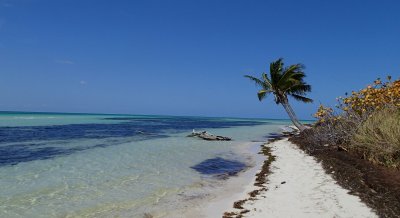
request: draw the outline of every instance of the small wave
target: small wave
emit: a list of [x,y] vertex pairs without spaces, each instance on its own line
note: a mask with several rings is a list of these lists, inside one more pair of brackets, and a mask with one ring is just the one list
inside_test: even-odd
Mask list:
[[27,120],[42,119],[54,119],[57,117],[51,116],[46,116],[48,117],[40,116],[13,116],[15,117],[11,117],[11,119]]
[[11,117],[14,119],[20,119],[27,120],[36,119],[39,117],[28,116],[30,117],[24,116],[22,117]]

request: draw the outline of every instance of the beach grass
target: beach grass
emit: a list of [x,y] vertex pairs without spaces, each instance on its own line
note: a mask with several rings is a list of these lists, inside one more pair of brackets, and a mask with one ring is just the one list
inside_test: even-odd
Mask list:
[[388,107],[383,110],[377,111],[362,124],[354,135],[349,146],[350,149],[360,154],[363,158],[375,163],[382,164],[382,165],[396,168],[400,168],[400,108]]

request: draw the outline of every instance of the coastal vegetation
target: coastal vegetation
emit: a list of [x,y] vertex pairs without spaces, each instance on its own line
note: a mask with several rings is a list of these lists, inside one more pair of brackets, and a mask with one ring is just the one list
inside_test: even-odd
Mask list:
[[394,80],[389,76],[385,82],[379,79],[359,91],[354,91],[336,99],[338,103],[335,108],[320,105],[315,115],[317,120],[314,126],[289,139],[305,151],[320,161],[327,172],[343,187],[350,190],[350,193],[358,195],[365,203],[375,210],[380,217],[400,217],[400,95],[400,78]]
[[309,142],[315,146],[327,145],[338,145],[343,149],[371,162],[389,167],[400,168],[400,80],[391,81],[391,77],[388,77],[388,81],[384,82],[379,79],[375,80],[374,83],[361,90],[352,92],[350,96],[342,97],[338,98],[337,113],[331,108],[321,105],[315,115],[318,120],[316,125],[305,134],[309,140]]
[[290,96],[296,100],[301,101],[307,103],[311,103],[313,100],[305,96],[307,92],[311,92],[311,86],[307,84],[304,80],[305,76],[304,69],[304,65],[300,64],[296,64],[285,67],[282,58],[281,58],[271,63],[270,62],[269,75],[263,72],[260,78],[254,77],[249,75],[245,75],[246,78],[248,78],[256,84],[260,89],[257,94],[259,100],[261,101],[266,98],[270,94],[274,95],[274,100],[276,104],[281,104],[289,116],[294,125],[301,131],[305,130],[307,128],[302,124],[300,123],[298,119],[289,102],[288,96]]

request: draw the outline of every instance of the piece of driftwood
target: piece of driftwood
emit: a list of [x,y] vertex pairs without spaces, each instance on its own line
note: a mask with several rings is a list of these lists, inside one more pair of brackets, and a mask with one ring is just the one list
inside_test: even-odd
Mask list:
[[213,141],[228,141],[232,140],[231,138],[223,136],[221,136],[210,134],[205,131],[199,132],[195,132],[193,129],[193,132],[187,137],[196,137],[200,138],[204,140]]

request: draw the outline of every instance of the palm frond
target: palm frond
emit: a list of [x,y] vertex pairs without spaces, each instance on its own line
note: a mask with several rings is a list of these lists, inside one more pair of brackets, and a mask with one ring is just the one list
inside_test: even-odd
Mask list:
[[270,93],[270,91],[266,90],[263,89],[263,90],[258,91],[257,95],[259,100],[260,101],[261,101],[265,98],[268,96],[266,95]]
[[296,94],[290,94],[290,96],[291,96],[295,99],[299,101],[301,101],[307,103],[312,103],[313,101],[313,100],[304,96],[303,96]]
[[264,82],[258,78],[248,75],[243,76],[253,81],[254,83],[255,81],[255,84],[262,87],[264,86]]
[[301,72],[305,69],[305,65],[304,65],[300,63],[291,65],[288,67],[283,70],[287,71],[297,72]]
[[290,87],[295,85],[295,84],[303,82],[304,74],[303,72],[290,71],[286,71],[284,75],[282,77],[278,82],[277,87],[281,88],[282,89],[287,89]]
[[277,84],[277,83],[282,76],[283,69],[284,65],[283,60],[284,59],[280,58],[278,60],[271,63],[270,66],[270,71],[271,83],[273,84]]
[[262,73],[261,77],[257,78],[249,75],[245,75],[245,77],[255,82],[257,86],[261,87],[261,90],[257,94],[259,101],[263,100],[268,94],[272,93],[275,98],[275,102],[278,104],[282,103],[285,98],[286,100],[288,95],[292,96],[297,100],[307,102],[311,102],[313,101],[305,96],[307,92],[311,91],[311,86],[307,84],[304,80],[305,76],[306,76],[302,69],[306,68],[301,64],[296,64],[284,67],[283,59],[281,58],[271,63],[270,64],[270,70],[269,75]]
[[285,91],[286,93],[293,94],[298,94],[303,95],[308,92],[311,92],[311,86],[307,84],[303,83],[300,83],[296,84],[290,87],[286,90]]
[[264,87],[267,88],[272,89],[273,87],[272,88],[272,83],[267,74],[266,73],[262,73],[262,77],[264,82],[266,86]]
[[270,72],[278,72],[280,69],[281,68],[283,67],[283,58],[279,58],[279,59],[275,61],[270,63]]

